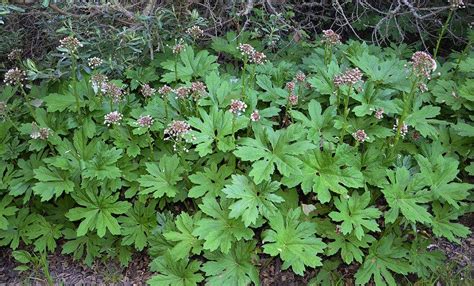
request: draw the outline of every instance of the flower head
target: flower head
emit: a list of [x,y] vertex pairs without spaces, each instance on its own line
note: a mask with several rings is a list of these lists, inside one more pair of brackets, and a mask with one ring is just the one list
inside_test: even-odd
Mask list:
[[377,109],[375,112],[375,118],[379,120],[383,118],[384,110],[383,108],[379,108],[381,109]]
[[171,87],[167,85],[163,85],[162,87],[158,89],[158,92],[162,97],[173,91]]
[[105,91],[105,95],[111,98],[115,104],[123,100],[124,95],[124,91],[119,87],[115,84],[111,82],[108,82],[102,85],[102,87]]
[[96,93],[100,90],[103,93],[107,92],[106,91],[108,81],[108,77],[106,75],[100,74],[94,74],[93,76],[92,74],[90,81],[92,85],[92,87],[95,93]]
[[185,46],[181,38],[180,40],[176,42],[174,46],[172,48],[172,53],[174,54],[178,54],[182,52],[185,48]]
[[264,53],[255,51],[251,57],[250,56],[250,61],[251,63],[260,64],[264,64],[266,61],[266,55]]
[[250,63],[261,64],[265,63],[266,61],[266,56],[263,52],[259,52],[255,50],[255,48],[248,44],[238,44],[240,45],[236,48],[241,52],[242,55],[247,57],[248,58]]
[[230,106],[229,111],[235,115],[239,116],[240,115],[244,112],[247,107],[246,103],[240,100],[234,100],[234,98],[231,102]]
[[93,57],[88,59],[88,66],[92,69],[94,69],[98,67],[103,64],[103,60],[101,58],[97,57]]
[[152,126],[154,122],[154,119],[149,115],[145,115],[138,118],[136,123],[141,127],[144,128],[148,128]]
[[255,122],[260,120],[260,115],[258,110],[254,110],[250,116],[251,121]]
[[333,29],[329,29],[327,30],[323,30],[323,38],[322,42],[332,45],[336,45],[340,43],[341,41],[341,36],[337,33],[332,30]]
[[[171,122],[164,131],[165,139],[166,140],[170,140],[174,142],[173,146],[173,150],[176,151],[178,150],[178,145],[180,145],[183,141],[184,138],[185,140],[184,142],[190,142],[196,139],[194,135],[189,139],[190,138],[185,139],[186,135],[190,133],[191,129],[190,125],[187,122],[183,121],[178,121],[174,120],[176,121]],[[187,152],[190,150],[185,147],[184,145],[183,150],[183,151]]]
[[79,47],[83,47],[83,44],[76,38],[72,36],[68,36],[60,40],[60,44],[59,48],[68,50],[71,54],[72,53],[76,52]]
[[294,94],[290,94],[289,98],[288,96],[288,101],[290,104],[290,105],[294,106],[298,104],[298,96]]
[[451,9],[454,9],[465,8],[465,4],[463,0],[450,0],[448,1],[451,7]]
[[365,132],[365,131],[360,129],[358,130],[351,135],[357,140],[357,141],[361,143],[365,142],[369,138]]
[[4,83],[7,85],[22,85],[22,83],[26,78],[26,72],[15,67],[9,70],[5,73]]
[[176,99],[183,99],[187,98],[190,94],[191,91],[190,88],[186,87],[180,87],[176,89],[175,88],[174,92],[176,95]]
[[246,56],[250,58],[252,57],[255,52],[255,50],[251,45],[247,44],[239,44],[238,49],[240,50],[241,54]]
[[191,85],[192,97],[193,95],[194,100],[198,100],[206,91],[206,86],[203,82],[197,81],[196,82],[192,82]]
[[204,93],[206,90],[206,85],[203,83],[199,81],[195,81],[197,82],[192,82],[191,87],[192,92],[195,93]]
[[306,76],[303,72],[299,71],[295,76],[295,80],[298,82],[300,82],[300,83],[305,81],[306,80]]
[[120,112],[116,111],[114,111],[109,113],[104,116],[104,124],[108,125],[107,126],[114,125],[118,125],[122,124],[119,122],[123,119],[123,115]]
[[34,121],[32,124],[32,131],[30,135],[30,138],[35,139],[39,139],[44,140],[48,139],[49,136],[51,132],[52,131],[48,128],[39,128],[39,127]]
[[345,72],[334,77],[333,81],[336,86],[347,85],[354,85],[359,82],[362,81],[362,75],[363,75],[359,68],[355,68],[353,69],[349,69],[345,71]]
[[7,56],[10,61],[13,61],[21,59],[23,51],[24,50],[20,49],[14,48],[16,49],[12,49],[8,55],[9,56]]
[[204,34],[204,32],[199,26],[195,25],[186,30],[186,33],[192,37],[195,38],[199,38],[203,36]]
[[293,92],[295,88],[295,82],[293,81],[288,82],[286,84],[286,88],[289,92]]
[[[408,132],[408,125],[404,123],[403,124],[400,129],[400,136],[401,134],[402,138],[404,138]],[[397,132],[399,123],[399,121],[397,117],[394,125],[393,128],[393,129],[396,133]]]
[[430,77],[431,73],[435,71],[437,67],[436,61],[427,53],[420,51],[418,51],[413,54],[411,58],[412,69],[414,74],[418,77],[424,77],[428,79],[430,79]]
[[164,134],[169,137],[174,139],[178,139],[183,137],[186,134],[190,132],[190,126],[187,122],[183,121],[178,121],[174,120],[174,121],[170,123],[166,129],[164,130]]
[[146,98],[154,96],[156,93],[156,89],[152,88],[149,84],[144,84],[141,88],[141,92],[144,97]]

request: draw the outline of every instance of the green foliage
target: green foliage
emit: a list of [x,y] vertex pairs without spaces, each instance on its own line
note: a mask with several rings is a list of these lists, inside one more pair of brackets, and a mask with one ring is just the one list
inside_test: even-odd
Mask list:
[[186,213],[182,213],[177,217],[175,222],[177,231],[167,231],[162,234],[168,241],[177,242],[177,244],[172,248],[170,253],[175,260],[186,258],[192,251],[192,254],[200,254],[202,250],[202,242],[192,233],[196,228],[196,223],[200,220],[201,216],[197,214],[192,217]]
[[103,237],[106,233],[106,228],[113,234],[117,235],[121,233],[121,229],[117,219],[112,214],[124,214],[131,206],[130,202],[118,201],[119,193],[113,194],[107,191],[96,191],[75,193],[72,196],[77,203],[84,207],[78,207],[70,209],[66,216],[69,220],[74,221],[81,220],[81,222],[77,229],[77,236],[83,236],[89,231],[96,230],[99,237]]
[[230,218],[229,201],[222,200],[220,205],[215,198],[205,197],[202,204],[199,205],[200,210],[209,217],[204,217],[197,222],[197,227],[194,229],[193,234],[204,240],[203,249],[214,251],[219,248],[224,253],[229,253],[233,243],[242,239],[251,239],[255,233],[251,229],[246,227],[242,221]]
[[254,178],[255,183],[260,183],[265,180],[269,180],[275,169],[274,164],[280,173],[285,176],[289,176],[300,173],[299,167],[302,161],[296,156],[304,153],[315,146],[308,141],[300,140],[304,134],[303,129],[296,125],[291,125],[289,128],[275,131],[271,128],[267,128],[256,133],[256,139],[250,138],[242,138],[241,144],[234,153],[239,158],[244,161],[249,161],[253,162],[252,169],[248,174]]
[[273,193],[279,189],[279,183],[275,182],[267,182],[257,185],[244,176],[240,175],[232,175],[232,185],[228,185],[223,191],[226,195],[226,198],[235,199],[235,202],[228,207],[231,211],[229,215],[232,218],[236,218],[241,217],[246,227],[257,222],[257,219],[260,215],[267,218],[271,216],[276,210],[275,203],[281,203],[285,199]]
[[338,211],[339,212],[334,211],[328,214],[333,221],[342,222],[341,227],[342,234],[348,234],[353,233],[360,241],[365,234],[365,229],[372,231],[381,231],[376,220],[376,219],[381,216],[381,212],[377,208],[371,207],[367,207],[370,202],[370,193],[366,192],[361,196],[355,191],[349,198],[341,197],[341,199],[336,198],[334,204]]
[[400,241],[393,236],[395,235],[390,235],[384,237],[371,246],[364,262],[358,271],[355,276],[357,285],[365,285],[372,277],[376,285],[398,285],[390,271],[405,275],[412,270],[407,259],[408,257],[408,251],[400,245]]
[[302,222],[299,220],[301,213],[300,209],[289,210],[285,217],[281,214],[277,214],[270,219],[269,222],[271,229],[266,231],[262,234],[264,243],[263,248],[264,253],[270,254],[271,256],[275,256],[279,255],[284,262],[282,266],[284,270],[290,267],[296,274],[303,275],[305,270],[305,266],[314,267],[322,265],[321,260],[317,255],[322,252],[326,244],[321,241],[321,239],[315,237],[316,229],[316,225],[311,222]]
[[[219,56],[212,54],[188,35],[185,39],[185,49],[178,53],[152,48],[153,60],[142,67],[135,63],[115,69],[86,67],[84,50],[61,56],[71,65],[53,81],[40,79],[32,61],[18,62],[18,66],[28,70],[29,78],[21,88],[17,85],[0,87],[0,189],[0,246],[12,248],[22,270],[37,264],[46,270],[43,258],[58,250],[90,266],[100,260],[116,260],[125,267],[135,252],[148,252],[152,259],[151,268],[156,274],[147,282],[152,285],[260,285],[259,276],[261,269],[282,264],[282,269],[301,275],[316,273],[309,285],[336,285],[349,277],[339,269],[349,267],[355,271],[355,284],[395,285],[404,280],[429,279],[445,264],[445,256],[427,247],[442,237],[457,244],[470,235],[470,229],[460,223],[461,217],[471,211],[474,137],[473,133],[472,56],[468,50],[437,62],[440,75],[425,77],[413,73],[412,52],[406,46],[383,48],[352,41],[336,45],[302,42],[273,53],[263,49],[262,43],[255,41],[255,54],[243,55],[238,45],[251,42],[250,33],[232,34],[212,40],[212,48]],[[106,74],[119,90],[108,85],[92,86],[91,80]],[[263,51],[269,60],[258,65],[255,59]],[[360,68],[361,78],[343,73],[356,73]]]
[[16,213],[18,209],[14,206],[9,206],[13,199],[11,196],[5,196],[0,202],[0,229],[2,230],[6,230],[8,229],[8,225],[9,223],[7,219],[8,216],[12,216]]
[[157,258],[152,262],[151,269],[160,273],[160,274],[154,276],[147,281],[149,285],[166,286],[192,286],[196,285],[204,279],[202,275],[198,273],[199,268],[201,263],[194,261],[189,262],[187,259],[177,261],[173,260],[171,254],[167,254],[163,256],[158,258]]
[[203,266],[202,269],[209,278],[205,279],[208,285],[228,285],[243,286],[248,285],[252,282],[256,285],[260,284],[258,269],[253,265],[255,254],[255,243],[237,242],[232,250],[227,254],[216,252],[212,252],[205,255],[208,260]]
[[179,175],[183,172],[183,168],[179,165],[179,161],[177,156],[164,156],[160,161],[159,165],[155,163],[146,163],[147,173],[148,171],[149,175],[142,175],[139,180],[140,185],[145,188],[140,193],[145,194],[152,193],[154,198],[159,198],[165,195],[169,197],[174,197],[178,191],[176,183],[182,179]]

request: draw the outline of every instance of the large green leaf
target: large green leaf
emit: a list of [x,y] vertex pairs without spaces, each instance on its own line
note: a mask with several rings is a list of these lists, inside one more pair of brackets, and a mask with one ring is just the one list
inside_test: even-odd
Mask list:
[[301,213],[301,209],[299,209],[289,210],[285,217],[281,213],[277,213],[269,219],[271,229],[267,230],[262,234],[263,240],[263,252],[273,256],[279,256],[283,261],[282,269],[292,268],[293,272],[299,275],[304,275],[305,267],[314,267],[322,265],[321,258],[317,256],[327,245],[315,236],[316,232],[316,227],[314,223],[300,220]]

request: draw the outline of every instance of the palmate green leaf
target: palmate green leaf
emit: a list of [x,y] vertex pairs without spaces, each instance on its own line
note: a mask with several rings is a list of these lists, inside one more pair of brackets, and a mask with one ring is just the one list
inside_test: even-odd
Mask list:
[[53,93],[43,98],[43,100],[46,104],[48,111],[49,112],[53,112],[57,111],[61,112],[69,108],[74,107],[71,109],[75,110],[77,109],[76,102],[76,98],[72,93],[70,94],[61,94]]
[[370,144],[365,151],[361,156],[361,161],[362,173],[366,182],[371,185],[380,187],[387,183],[386,172],[387,167],[384,163],[384,154],[381,154],[380,147],[375,144]]
[[300,219],[301,215],[301,208],[296,209],[289,210],[285,217],[281,213],[277,213],[269,219],[271,229],[264,231],[262,235],[263,239],[263,252],[272,256],[279,256],[284,262],[282,266],[284,270],[291,267],[294,272],[299,275],[304,275],[305,267],[314,267],[322,265],[321,260],[317,255],[322,252],[327,245],[315,236],[316,232],[316,227],[314,223],[307,221],[302,222]]
[[334,285],[338,285],[343,279],[340,273],[337,269],[340,264],[340,260],[336,259],[332,259],[330,260],[328,259],[323,262],[323,266],[319,269],[317,275],[308,282],[307,286],[311,286]]
[[82,220],[77,230],[77,237],[86,235],[88,231],[96,230],[99,237],[104,237],[107,229],[114,235],[118,235],[121,234],[121,229],[116,218],[112,215],[126,213],[131,206],[130,202],[121,201],[117,201],[119,197],[119,193],[113,194],[109,191],[104,190],[100,192],[96,190],[88,190],[70,194],[76,202],[83,207],[78,207],[70,209],[66,216],[71,221],[75,221]]
[[264,182],[258,185],[257,185],[247,177],[242,175],[232,175],[232,184],[227,186],[223,190],[227,198],[236,200],[229,207],[231,211],[229,215],[230,218],[238,218],[240,216],[246,227],[256,223],[257,219],[260,215],[267,218],[271,216],[277,209],[275,205],[284,201],[283,198],[275,194],[280,185],[278,182]]
[[336,198],[334,203],[339,212],[334,211],[328,214],[333,221],[342,222],[341,227],[342,233],[346,235],[352,233],[360,240],[365,236],[365,229],[372,231],[381,231],[376,221],[376,219],[380,217],[382,213],[376,207],[368,207],[370,200],[370,192],[366,191],[360,197],[358,192],[354,191],[348,198],[345,196],[341,196],[340,199]]
[[152,201],[147,207],[144,203],[137,201],[132,208],[130,208],[126,215],[118,218],[120,224],[122,229],[121,233],[123,236],[122,241],[122,245],[134,245],[136,249],[140,251],[144,249],[148,244],[148,238],[150,234],[157,224],[156,221],[156,201]]
[[[336,60],[332,60],[330,64],[327,67],[322,60],[322,57],[316,54],[311,54],[313,55],[303,60],[310,64],[310,68],[317,73],[315,76],[308,78],[308,83],[310,83],[312,87],[316,89],[320,94],[327,95],[332,95],[334,90],[334,86],[332,80],[341,70]],[[326,67],[326,69],[322,69],[321,67]],[[313,57],[314,61],[311,60]]]
[[332,142],[336,139],[333,138],[338,135],[338,131],[334,127],[334,119],[336,115],[336,110],[335,106],[329,106],[323,113],[320,103],[315,100],[311,100],[311,101],[308,105],[308,109],[309,117],[299,111],[295,110],[290,111],[293,118],[302,123],[303,126],[308,129],[307,139],[316,144],[319,144],[321,139]]
[[461,136],[466,137],[474,137],[474,127],[472,124],[468,124],[463,122],[459,122],[455,125],[451,125],[453,126],[451,127],[455,132]]
[[104,143],[96,144],[96,152],[93,158],[85,163],[86,168],[84,169],[83,174],[84,178],[95,179],[101,181],[107,179],[111,179],[111,180],[119,178],[121,175],[120,169],[116,166],[116,162],[122,157],[122,150],[114,147],[111,148]]
[[433,199],[440,200],[448,203],[456,208],[459,208],[459,202],[465,199],[469,196],[469,191],[473,189],[473,185],[466,183],[456,183],[451,181],[455,180],[459,172],[458,167],[459,163],[455,158],[445,157],[441,154],[434,154],[427,158],[419,154],[418,153],[415,157],[420,167],[420,174],[417,175],[423,180],[432,193]]
[[316,147],[308,141],[300,139],[305,135],[303,129],[300,125],[294,124],[286,129],[275,131],[270,128],[265,128],[256,134],[256,138],[244,138],[240,141],[240,145],[234,153],[239,158],[244,161],[249,161],[253,162],[252,169],[249,174],[254,180],[258,184],[265,180],[269,181],[274,171],[274,164],[280,173],[285,176],[289,176],[300,173],[301,160],[296,156],[304,153],[308,150]]
[[198,272],[202,263],[197,261],[185,259],[175,261],[170,253],[168,253],[163,256],[156,258],[151,264],[151,270],[159,273],[147,281],[147,284],[154,286],[195,286],[205,278]]
[[243,239],[247,240],[253,238],[254,232],[249,228],[245,227],[244,223],[240,220],[230,218],[229,201],[221,200],[220,205],[215,198],[209,197],[204,197],[202,203],[199,207],[209,218],[205,217],[200,219],[196,224],[197,225],[192,234],[205,241],[203,247],[205,249],[213,251],[219,248],[224,253],[228,253],[234,243]]
[[29,244],[31,241],[27,235],[27,232],[32,226],[35,222],[37,218],[35,214],[30,214],[28,208],[22,208],[17,212],[16,216],[11,216],[7,219],[9,223],[6,230],[0,229],[0,246],[8,246],[13,250],[17,249],[21,241],[25,243],[25,244]]
[[74,191],[74,183],[68,179],[70,177],[70,173],[59,169],[54,167],[47,168],[42,166],[34,170],[35,178],[40,181],[34,185],[33,189],[33,193],[41,197],[41,201],[47,201],[53,198],[53,197],[58,198],[64,193],[68,194]]
[[340,255],[343,261],[347,264],[351,264],[354,260],[362,264],[363,259],[365,256],[364,251],[363,253],[362,248],[368,248],[376,239],[372,235],[368,234],[363,236],[360,241],[354,234],[348,236],[339,234],[335,232],[329,237],[335,241],[328,243],[326,255],[334,255],[340,251]]
[[5,161],[4,160],[0,160],[0,191],[8,191],[8,186],[12,179],[15,171],[14,168],[13,164],[9,164]]
[[64,237],[67,241],[62,247],[62,254],[72,254],[74,260],[79,260],[84,258],[84,263],[90,267],[96,258],[100,256],[101,241],[99,237],[94,233],[89,233],[83,236],[77,236],[76,231],[68,228],[63,231]]
[[190,133],[196,138],[192,142],[197,145],[195,149],[201,157],[212,153],[216,148],[221,151],[226,152],[233,150],[235,146],[234,140],[232,136],[233,132],[235,132],[246,127],[248,123],[248,118],[241,116],[236,117],[230,112],[218,109],[217,106],[212,106],[209,113],[202,109],[199,109],[200,118],[193,117],[188,120],[189,124],[198,131],[194,130]]
[[186,46],[185,50],[180,53],[177,64],[177,77],[176,79],[175,66],[175,61],[171,59],[161,63],[161,66],[167,71],[163,76],[161,81],[167,83],[178,82],[176,81],[188,82],[195,78],[204,77],[208,74],[217,70],[218,64],[216,63],[217,57],[213,55],[210,55],[208,51],[204,50],[195,53],[192,47]]
[[51,251],[49,252],[54,252],[57,246],[56,242],[62,235],[61,231],[62,225],[58,224],[54,224],[49,222],[42,216],[37,215],[35,220],[33,224],[27,229],[27,233],[28,238],[34,241],[35,251],[42,252]]
[[391,87],[399,90],[406,91],[409,87],[405,84],[406,78],[406,74],[400,71],[405,71],[404,62],[396,58],[386,59],[379,56],[370,55],[366,46],[362,54],[349,56],[349,60],[356,66],[362,70],[373,82]]
[[460,243],[459,238],[463,238],[467,237],[470,233],[469,228],[459,223],[453,222],[459,219],[457,218],[465,213],[464,208],[454,209],[448,205],[442,205],[436,202],[432,206],[434,216],[431,222],[432,230],[434,234],[440,237],[444,237],[453,242]]
[[158,80],[159,76],[156,71],[155,68],[150,66],[145,68],[139,66],[133,69],[127,69],[124,74],[125,74],[127,78],[132,80],[131,81],[130,86],[132,90],[134,90],[143,83],[147,83]]
[[15,197],[24,195],[24,202],[28,201],[31,196],[33,187],[36,182],[34,171],[36,169],[44,165],[42,158],[43,155],[40,153],[38,154],[31,154],[28,160],[20,159],[17,164],[18,165],[17,169],[13,175],[13,178],[10,182],[10,187],[9,194]]
[[474,100],[474,79],[470,78],[469,78],[460,86],[459,91],[459,96],[468,101],[465,105],[471,111],[474,107],[472,103]]
[[369,253],[364,262],[355,275],[357,285],[366,285],[372,278],[376,286],[381,286],[385,285],[394,286],[399,285],[393,277],[391,272],[405,275],[412,270],[411,266],[407,260],[408,256],[408,251],[401,245],[400,240],[395,238],[396,237],[392,234],[383,237],[369,248]]
[[260,285],[259,273],[258,269],[254,266],[253,259],[256,255],[255,250],[255,241],[249,242],[237,242],[228,254],[224,254],[218,251],[205,254],[205,256],[208,261],[202,266],[202,270],[206,273],[206,285],[213,286],[219,286],[223,285],[230,286],[246,286],[252,283],[255,283],[252,285]]
[[381,190],[391,209],[385,214],[385,223],[392,223],[398,218],[400,211],[407,221],[413,222],[431,223],[431,216],[424,205],[422,205],[430,200],[428,191],[422,190],[423,185],[410,174],[409,170],[405,167],[400,167],[393,171],[388,169],[387,173],[390,183],[384,186]]
[[278,84],[272,82],[271,77],[267,75],[263,74],[258,74],[256,77],[256,84],[266,92],[258,95],[258,99],[262,101],[271,102],[279,106],[285,106],[287,100],[288,92],[284,89],[279,87]]
[[216,163],[212,163],[209,168],[204,168],[203,172],[198,172],[188,177],[194,185],[189,191],[188,196],[191,198],[198,198],[203,196],[207,194],[214,197],[219,196],[221,191],[226,184],[230,182],[230,176],[234,171],[234,167],[227,165],[223,165],[218,168]]
[[422,236],[417,236],[413,242],[411,246],[409,258],[411,264],[415,273],[420,277],[427,279],[434,273],[438,270],[437,269],[443,265],[445,257],[442,251],[438,250],[430,250],[430,245],[431,241],[427,239],[423,239]]
[[169,241],[178,242],[170,251],[174,260],[182,259],[188,257],[190,253],[197,255],[201,253],[202,247],[203,242],[194,235],[193,232],[196,228],[196,224],[201,218],[200,212],[191,217],[188,213],[182,212],[178,217],[177,215],[175,222],[177,230],[175,231],[167,231],[162,234]]
[[452,96],[457,94],[458,87],[455,81],[449,80],[440,79],[436,81],[434,86],[431,91],[437,103],[444,104],[448,105],[451,109],[455,111],[461,109],[462,107],[467,101],[465,98],[457,96]]
[[[427,106],[423,106],[421,109],[415,110],[408,116],[405,122],[407,125],[412,126],[418,131],[419,131],[422,136],[429,136],[435,138],[437,138],[438,133],[437,129],[429,123],[433,122],[432,118],[436,117],[440,112],[440,107],[437,107],[429,105]],[[439,122],[439,120],[436,121]]]
[[212,72],[205,76],[205,82],[207,89],[207,95],[199,100],[199,106],[216,106],[223,109],[227,108],[231,100],[234,96],[233,89],[236,86],[228,79],[224,80],[218,72]]
[[181,174],[184,172],[184,168],[180,166],[180,162],[177,155],[170,156],[166,155],[160,158],[159,164],[153,163],[146,163],[146,168],[149,175],[142,175],[139,180],[140,186],[144,188],[140,192],[140,194],[147,194],[152,193],[154,198],[160,198],[166,195],[168,197],[174,197],[179,191],[177,185],[178,182],[182,180]]
[[14,199],[10,196],[4,196],[0,202],[0,230],[7,230],[8,228],[8,221],[7,217],[14,216],[17,211],[19,209],[14,206],[9,206],[9,205],[13,200]]
[[459,71],[467,73],[472,72],[474,72],[474,57],[470,56],[462,60],[459,65]]
[[365,84],[363,93],[351,97],[360,103],[360,105],[356,106],[353,110],[356,116],[361,117],[374,113],[375,110],[382,108],[385,113],[395,113],[398,111],[395,102],[390,98],[395,91],[387,89],[381,90],[376,88],[374,82],[370,81]]
[[330,202],[331,196],[330,191],[343,195],[347,194],[347,187],[352,188],[359,188],[364,186],[364,179],[360,169],[360,158],[349,145],[344,144],[337,146],[335,152],[327,149],[321,151],[319,148],[307,153],[303,158],[303,163],[302,174],[284,178],[283,183],[288,186],[292,187],[300,184],[305,194],[312,191],[316,193],[318,200],[322,203]]

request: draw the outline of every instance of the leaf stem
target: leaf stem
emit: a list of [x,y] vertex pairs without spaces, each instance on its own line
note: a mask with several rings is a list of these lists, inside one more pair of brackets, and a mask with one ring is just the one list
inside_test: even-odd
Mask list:
[[31,116],[32,116],[33,119],[35,119],[34,112],[31,106],[31,101],[28,95],[24,89],[22,84],[19,85],[21,93],[25,99],[25,101]]
[[433,55],[433,59],[434,57],[435,61],[439,50],[440,44],[443,37],[451,20],[454,10],[455,9],[450,9],[450,11],[446,20],[440,32]]

